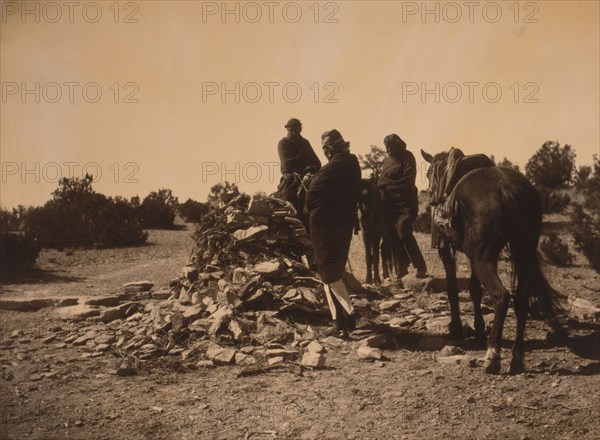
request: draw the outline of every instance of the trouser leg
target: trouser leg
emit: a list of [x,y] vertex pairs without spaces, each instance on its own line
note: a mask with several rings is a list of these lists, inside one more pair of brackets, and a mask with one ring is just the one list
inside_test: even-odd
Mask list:
[[336,302],[340,305],[341,309],[349,315],[354,314],[354,308],[347,290],[342,280],[341,279],[332,283],[326,284],[324,286],[325,293],[332,317],[335,321],[339,319],[338,310],[336,306]]
[[412,223],[416,215],[413,213],[407,210],[407,212],[401,213],[398,217],[395,223],[397,233],[410,260],[415,268],[420,272],[426,272],[427,269],[426,264],[416,240],[413,234]]

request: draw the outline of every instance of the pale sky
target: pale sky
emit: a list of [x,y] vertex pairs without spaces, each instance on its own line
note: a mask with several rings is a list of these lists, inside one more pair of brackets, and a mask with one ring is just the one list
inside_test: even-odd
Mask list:
[[[467,154],[481,152],[524,164],[547,139],[570,144],[577,152],[577,165],[590,164],[600,149],[599,1],[484,2],[405,2],[383,1],[293,2],[227,2],[225,12],[222,2],[178,1],[119,2],[110,1],[76,3],[3,1],[0,28],[0,73],[2,88],[0,139],[2,169],[1,206],[40,205],[50,198],[59,176],[81,176],[84,170],[101,175],[93,188],[107,195],[143,196],[159,188],[170,188],[182,202],[191,197],[204,202],[211,186],[226,178],[248,193],[274,191],[280,178],[276,147],[288,118],[297,117],[304,123],[304,134],[324,163],[320,142],[321,133],[336,127],[351,144],[352,153],[363,154],[390,133],[399,133],[422,165],[419,148],[434,153],[456,145]],[[417,186],[425,189],[425,178],[419,176]]]

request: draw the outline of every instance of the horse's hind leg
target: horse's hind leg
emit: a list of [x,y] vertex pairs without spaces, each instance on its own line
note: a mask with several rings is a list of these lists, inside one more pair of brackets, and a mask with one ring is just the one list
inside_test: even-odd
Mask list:
[[456,263],[448,245],[439,248],[439,254],[445,269],[447,284],[447,292],[450,308],[451,316],[451,320],[449,328],[449,338],[453,340],[459,340],[462,336],[462,324],[460,316],[460,312],[457,280],[456,273]]
[[366,281],[365,279],[366,284],[370,284],[373,282],[372,273],[373,254],[373,250],[371,240],[371,231],[363,227],[363,240],[365,252],[366,266]]
[[473,269],[472,268],[470,283],[470,293],[474,308],[475,339],[478,345],[485,346],[486,339],[485,330],[485,325],[482,314],[481,308],[482,292],[481,285]]
[[486,353],[484,366],[487,373],[496,374],[500,372],[501,366],[501,345],[503,328],[506,315],[510,301],[510,294],[502,284],[497,273],[497,253],[491,249],[483,246],[481,246],[476,250],[473,265],[477,277],[496,300],[494,319],[491,332],[488,339],[488,348]]
[[517,275],[518,281],[514,301],[514,306],[517,322],[517,327],[515,341],[512,350],[512,358],[509,370],[510,374],[518,374],[524,371],[524,335],[529,308],[529,301],[530,281],[529,277],[532,273],[526,270],[528,265],[522,262],[518,263]]

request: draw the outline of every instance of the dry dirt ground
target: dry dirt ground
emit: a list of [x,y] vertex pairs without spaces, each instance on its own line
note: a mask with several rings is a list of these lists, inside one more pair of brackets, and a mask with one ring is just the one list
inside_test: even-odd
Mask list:
[[[233,366],[181,371],[165,365],[142,366],[137,377],[121,377],[113,374],[117,360],[109,354],[92,357],[73,346],[42,343],[59,326],[66,330],[78,325],[58,320],[53,309],[43,309],[37,312],[0,312],[1,419],[0,434],[1,439],[311,439],[473,439],[600,438],[600,336],[598,324],[589,320],[571,321],[571,337],[566,343],[546,339],[547,328],[540,320],[531,319],[527,325],[526,373],[513,376],[507,374],[510,344],[514,336],[514,313],[508,314],[502,375],[486,375],[480,365],[446,364],[436,360],[439,349],[450,343],[441,336],[423,333],[408,336],[396,349],[384,351],[384,361],[369,363],[357,360],[358,342],[329,338],[321,341],[327,349],[327,369],[310,371],[276,370],[258,376],[236,378],[241,367]],[[0,298],[86,296],[119,292],[125,282],[149,278],[159,287],[167,285],[186,262],[192,247],[192,225],[174,231],[150,231],[149,246],[117,250],[59,252],[43,251],[39,261],[39,270],[21,281],[2,285]],[[572,268],[545,267],[545,272],[556,289],[599,304],[600,280],[579,254]],[[365,278],[360,241],[354,240],[351,252],[351,267],[360,280]],[[467,339],[457,344],[474,358],[483,358],[484,351],[474,346],[473,340]],[[435,277],[443,277],[443,270],[434,253],[427,252],[429,267]],[[416,293],[420,305],[445,298],[443,294]],[[464,322],[471,320],[468,294],[460,293]],[[459,258],[460,277],[468,277],[468,262]],[[429,235],[417,234],[423,249],[428,249]]]

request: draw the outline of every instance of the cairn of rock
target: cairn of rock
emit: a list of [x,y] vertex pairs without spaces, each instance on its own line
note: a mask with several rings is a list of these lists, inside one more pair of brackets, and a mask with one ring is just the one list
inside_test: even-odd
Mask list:
[[[142,310],[135,308],[129,316],[122,317],[129,331],[119,339],[119,349],[133,359],[147,360],[159,357],[174,356],[202,367],[231,364],[248,365],[258,361],[267,366],[301,359],[302,365],[317,368],[324,367],[323,349],[318,343],[310,345],[317,333],[311,324],[326,324],[329,314],[324,304],[322,287],[315,275],[307,266],[311,245],[304,228],[290,205],[278,199],[265,197],[255,197],[249,200],[242,194],[216,206],[203,217],[194,234],[195,248],[190,262],[171,283],[171,295],[164,301],[149,301]],[[134,370],[131,361],[120,368],[125,375]]]

